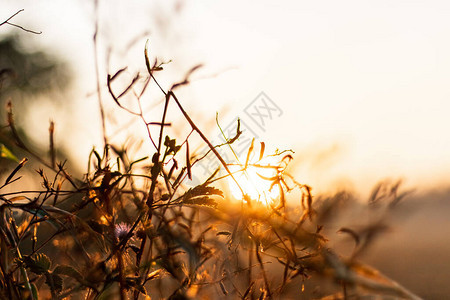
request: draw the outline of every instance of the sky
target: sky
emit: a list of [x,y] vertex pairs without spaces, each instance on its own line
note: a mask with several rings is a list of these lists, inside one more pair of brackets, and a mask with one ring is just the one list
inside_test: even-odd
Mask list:
[[[102,72],[127,65],[136,70],[145,70],[142,52],[146,39],[150,39],[150,54],[164,61],[172,60],[160,78],[165,87],[180,80],[191,67],[201,63],[203,67],[193,75],[191,85],[179,92],[186,109],[193,114],[204,118],[206,129],[215,137],[213,122],[217,111],[226,125],[239,116],[251,132],[267,144],[268,149],[291,149],[295,152],[293,172],[300,182],[309,184],[319,192],[333,191],[345,187],[363,193],[380,180],[386,178],[403,178],[407,186],[428,189],[446,184],[450,169],[449,101],[450,59],[450,7],[449,1],[257,1],[146,1],[113,1],[100,1],[100,68]],[[13,21],[34,30],[41,30],[44,34],[28,37],[33,45],[47,48],[70,63],[77,77],[71,103],[66,106],[64,114],[79,120],[89,133],[74,133],[68,145],[80,145],[80,139],[87,145],[78,152],[84,156],[98,137],[91,128],[98,123],[98,113],[91,104],[96,99],[89,95],[95,91],[95,75],[92,40],[94,17],[92,1],[20,1],[2,0],[1,21],[19,9],[26,9]],[[261,99],[261,91],[274,110],[261,127],[255,115],[247,114]],[[39,123],[62,109],[36,106],[33,128],[41,127],[44,134],[48,127]],[[74,122],[65,116],[60,122],[60,139],[64,139],[64,132],[72,130]],[[105,53],[108,46],[114,51],[107,65]],[[131,47],[126,46],[133,38],[137,42]]]

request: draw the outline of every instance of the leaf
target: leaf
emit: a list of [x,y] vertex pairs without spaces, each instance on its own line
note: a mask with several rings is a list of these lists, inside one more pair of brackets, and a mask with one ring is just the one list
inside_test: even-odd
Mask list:
[[221,232],[217,232],[216,236],[217,234],[217,236],[221,235],[230,236],[232,233],[228,231],[219,231]]
[[217,208],[217,202],[213,199],[206,196],[202,196],[204,197],[199,197],[191,198],[183,200],[183,203],[187,204],[191,204],[198,205],[207,206],[215,208]]
[[358,234],[353,230],[349,228],[343,227],[338,230],[338,233],[345,233],[349,235],[354,239],[356,246],[358,246],[360,242],[360,238]]
[[5,145],[0,143],[0,157],[17,162],[19,162],[19,160]]
[[31,288],[33,296],[33,299],[39,299],[39,296],[37,288],[34,283],[31,283]]
[[28,160],[27,158],[23,158],[19,163],[17,167],[12,171],[5,181],[4,185],[6,185],[11,182],[11,181],[14,176],[25,164]]
[[27,268],[29,268],[31,272],[40,275],[48,272],[51,266],[51,261],[49,257],[44,254],[41,253],[34,256],[36,257],[32,258],[30,256],[24,257],[24,262]]
[[254,147],[254,143],[255,139],[253,138],[247,154],[246,161],[244,167],[244,169],[248,169],[247,168],[250,158],[251,154],[253,151]]
[[256,282],[252,281],[246,290],[242,298],[242,299],[246,299],[250,292],[251,292],[253,287],[255,283]]
[[38,254],[37,253],[35,260],[37,266],[43,270],[47,271],[50,269],[51,265],[51,261],[49,257],[42,253]]
[[58,275],[53,273],[46,273],[46,279],[45,283],[49,286],[52,292],[52,293],[59,294],[62,290],[63,286],[63,282],[62,278]]
[[258,162],[259,161],[263,158],[265,149],[265,144],[264,142],[260,142],[261,145],[259,158]]
[[176,140],[174,139],[170,139],[168,135],[167,137],[166,135],[164,145],[168,148],[167,150],[167,154],[171,154],[172,153],[174,155],[180,150],[181,146],[177,146],[176,144]]
[[209,177],[202,185],[207,185],[212,182],[214,178],[220,170],[221,169],[220,165]]
[[14,196],[16,197],[12,197],[7,200],[10,202],[11,202],[23,200],[28,200],[30,199],[24,196]]
[[[242,131],[240,129],[240,120],[238,117],[237,121],[237,125],[236,134],[233,138],[228,139],[227,143],[230,144],[234,143],[240,136],[242,133]],[[216,118],[217,120],[217,117]]]
[[143,157],[134,161],[130,163],[130,168],[135,164],[136,164],[145,160],[149,158],[150,157],[147,156]]
[[169,179],[172,178],[174,170],[177,169],[178,169],[178,163],[176,159],[174,157],[173,162],[173,164],[167,176]]
[[150,273],[149,273],[145,281],[149,281],[154,279],[160,277],[161,272],[162,274],[163,269],[158,269],[154,271]]
[[101,168],[101,162],[102,160],[98,152],[94,149],[93,148],[93,152],[97,160],[97,167],[100,168]]
[[219,280],[219,284],[223,294],[226,295],[228,295],[228,292],[224,284],[223,283],[222,279],[220,282]]
[[146,41],[144,52],[145,58],[145,59],[147,70],[151,75],[152,71],[150,64],[148,53],[148,48],[149,40]]
[[188,204],[203,205],[212,207],[217,208],[217,202],[213,199],[208,196],[214,195],[224,197],[222,191],[216,188],[208,186],[200,185],[188,190],[184,195],[182,202]]

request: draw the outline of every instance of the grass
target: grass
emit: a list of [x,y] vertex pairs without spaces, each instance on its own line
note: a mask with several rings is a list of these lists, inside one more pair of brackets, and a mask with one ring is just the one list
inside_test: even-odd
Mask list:
[[[220,147],[231,148],[241,135],[239,125],[234,137],[226,137],[227,142],[214,146],[187,112],[175,93],[176,89],[189,84],[189,77],[199,67],[194,67],[183,80],[165,91],[158,82],[157,73],[163,71],[163,65],[155,61],[151,63],[146,45],[144,53],[147,74],[137,74],[122,91],[113,90],[113,82],[119,79],[125,68],[107,76],[106,88],[116,107],[139,119],[147,131],[153,151],[148,157],[132,158],[129,149],[111,144],[105,130],[105,117],[102,113],[103,147],[100,152],[93,147],[85,175],[80,178],[70,175],[64,161],[58,161],[53,137],[55,126],[52,122],[49,131],[50,144],[48,157],[29,147],[20,135],[14,120],[14,112],[11,103],[7,108],[8,131],[16,146],[29,155],[20,161],[6,147],[2,146],[2,157],[18,163],[2,181],[0,188],[0,296],[6,299],[236,299],[372,299],[376,296],[385,299],[420,299],[405,288],[359,261],[360,257],[386,229],[386,214],[397,207],[406,194],[401,192],[399,183],[381,184],[375,188],[367,205],[374,217],[358,228],[342,227],[340,231],[354,241],[355,247],[349,256],[340,255],[327,244],[326,227],[342,208],[341,204],[350,201],[348,194],[343,193],[330,197],[315,197],[310,186],[300,183],[286,171],[286,166],[294,157],[288,152],[275,153],[279,164],[265,165],[258,163],[267,156],[263,143],[257,161],[249,160],[255,150],[252,143],[245,161],[240,164],[225,161],[218,151]],[[261,178],[279,191],[278,197],[265,204],[250,197],[237,178],[238,173],[246,172],[250,168],[270,168],[275,175]],[[185,182],[192,177],[193,167],[206,156],[195,159],[188,145],[194,136],[198,136],[220,163],[225,175],[213,171],[202,184],[188,188]],[[149,122],[140,102],[150,84],[156,86],[164,99],[164,107],[159,122]],[[191,131],[180,141],[172,138],[166,133],[172,122],[166,117],[170,105],[180,111]],[[36,171],[41,181],[41,189],[23,189],[21,174],[30,159],[43,167]],[[233,180],[244,195],[241,202],[232,201],[227,192],[218,188],[218,180]],[[121,103],[123,98],[130,95],[134,98],[136,111]],[[98,104],[102,112],[104,99],[99,98]],[[145,82],[140,88],[135,84],[140,80]],[[151,128],[157,128],[157,136]]]

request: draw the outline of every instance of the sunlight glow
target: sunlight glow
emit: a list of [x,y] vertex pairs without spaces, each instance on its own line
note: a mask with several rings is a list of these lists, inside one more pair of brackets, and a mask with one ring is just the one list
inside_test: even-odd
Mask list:
[[[274,156],[269,156],[253,163],[249,163],[246,169],[244,171],[244,166],[238,164],[230,166],[230,170],[234,173],[234,177],[238,182],[244,193],[248,195],[252,200],[257,201],[265,205],[274,205],[280,195],[279,186],[275,184],[277,173],[277,168],[280,164],[280,157]],[[239,200],[246,201],[240,189],[231,177],[228,178],[230,191],[234,197]]]

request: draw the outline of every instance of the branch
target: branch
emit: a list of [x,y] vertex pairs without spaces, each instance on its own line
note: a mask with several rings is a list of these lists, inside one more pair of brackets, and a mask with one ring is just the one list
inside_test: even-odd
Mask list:
[[27,29],[19,25],[12,23],[9,22],[10,20],[21,12],[25,10],[23,8],[12,15],[6,20],[1,23],[0,22],[0,26],[7,24],[18,28],[23,30],[23,31],[35,34],[40,34],[43,32],[39,31],[39,32]]

